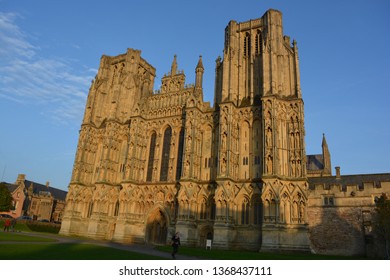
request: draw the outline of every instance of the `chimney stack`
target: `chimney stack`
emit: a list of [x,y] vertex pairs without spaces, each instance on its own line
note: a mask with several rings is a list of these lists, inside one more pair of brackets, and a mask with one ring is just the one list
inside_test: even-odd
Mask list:
[[16,180],[15,184],[18,185],[23,182],[25,181],[26,175],[24,174],[18,174],[17,180]]
[[340,167],[338,166],[335,167],[336,171],[336,178],[339,179],[340,177]]

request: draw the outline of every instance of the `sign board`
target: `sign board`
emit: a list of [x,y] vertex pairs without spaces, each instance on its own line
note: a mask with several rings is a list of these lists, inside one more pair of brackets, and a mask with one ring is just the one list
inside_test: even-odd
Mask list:
[[211,239],[207,239],[206,242],[206,250],[208,249],[212,250],[211,249],[212,240]]

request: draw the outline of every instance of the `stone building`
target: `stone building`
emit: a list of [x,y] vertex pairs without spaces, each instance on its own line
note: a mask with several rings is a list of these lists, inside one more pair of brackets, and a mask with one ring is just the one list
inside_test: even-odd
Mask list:
[[184,72],[178,70],[177,56],[173,60],[170,72],[163,76],[160,90],[154,91],[155,68],[141,57],[141,51],[132,49],[118,56],[102,56],[98,73],[90,88],[80,132],[76,156],[60,234],[79,235],[128,243],[133,242],[165,244],[174,232],[180,232],[182,243],[191,246],[204,246],[206,239],[212,239],[213,247],[226,248],[242,248],[252,250],[310,250],[313,240],[310,236],[316,223],[309,220],[319,197],[323,196],[322,192],[311,192],[311,177],[323,178],[331,176],[330,155],[325,139],[322,155],[306,157],[304,139],[305,134],[303,101],[301,93],[297,43],[283,34],[282,15],[279,11],[269,10],[261,18],[240,23],[231,20],[225,30],[223,57],[216,60],[214,107],[204,101],[202,83],[204,69],[201,56],[196,66],[194,84],[187,84]]
[[48,181],[45,185],[27,180],[25,174],[19,174],[15,184],[6,184],[13,198],[13,209],[8,212],[2,212],[1,214],[5,213],[17,218],[21,216],[28,216],[35,220],[46,220],[54,222],[61,222],[65,207],[65,201],[67,192],[50,186]]

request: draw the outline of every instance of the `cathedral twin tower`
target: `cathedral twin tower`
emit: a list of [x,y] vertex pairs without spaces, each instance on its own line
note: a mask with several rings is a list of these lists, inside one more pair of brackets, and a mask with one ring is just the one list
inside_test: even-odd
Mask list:
[[165,244],[174,232],[180,232],[182,243],[191,246],[204,246],[206,239],[211,239],[215,247],[227,248],[308,250],[309,246],[306,221],[307,187],[303,101],[301,95],[297,47],[296,43],[282,33],[282,13],[270,9],[261,18],[240,23],[231,20],[226,28],[223,56],[216,59],[214,107],[203,101],[202,79],[204,70],[201,56],[195,69],[195,84],[186,84],[184,72],[179,70],[175,56],[169,73],[163,76],[161,88],[153,93],[155,68],[142,58],[141,51],[130,49],[124,54],[113,57],[102,56],[98,73],[90,88],[80,134],[61,232],[70,235],[79,235],[128,243]]

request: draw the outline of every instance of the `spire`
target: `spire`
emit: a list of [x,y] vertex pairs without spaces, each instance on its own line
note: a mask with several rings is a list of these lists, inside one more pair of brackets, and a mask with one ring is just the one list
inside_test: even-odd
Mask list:
[[174,58],[174,59],[172,63],[171,70],[171,76],[173,76],[177,74],[177,56],[175,53]]
[[325,134],[323,134],[322,145],[323,161],[323,165],[324,175],[331,175],[332,170],[331,169],[331,158],[330,153],[327,142],[325,136]]
[[202,59],[202,57],[200,54],[198,63],[196,67],[196,72],[201,71],[199,70],[204,70]]
[[323,132],[322,146],[324,148],[328,149],[328,146],[326,140],[325,135]]
[[202,57],[200,54],[199,59],[199,60],[195,70],[196,75],[195,82],[195,88],[202,88],[202,84],[203,76],[204,69],[202,61]]

